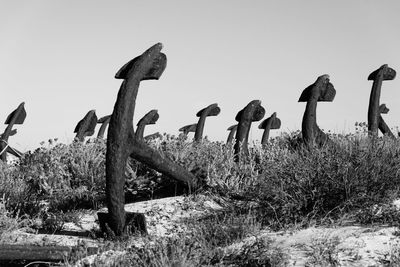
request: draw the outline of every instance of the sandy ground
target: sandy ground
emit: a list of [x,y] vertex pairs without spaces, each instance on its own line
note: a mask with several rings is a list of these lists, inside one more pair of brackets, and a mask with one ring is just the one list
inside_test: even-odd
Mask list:
[[257,239],[267,239],[272,240],[272,246],[281,249],[288,257],[287,266],[384,266],[388,264],[390,259],[400,258],[400,238],[392,234],[398,230],[394,227],[372,227],[350,226],[343,227],[331,228],[322,227],[318,228],[313,227],[307,229],[290,232],[277,232],[263,231],[259,235],[245,239],[244,241],[225,248],[226,254],[234,254],[239,252],[243,246],[248,246],[256,242]]
[[[249,237],[224,249],[226,255],[238,253],[243,248],[261,239],[269,239],[272,246],[277,248],[287,255],[287,266],[387,266],[389,262],[400,258],[400,238],[396,236],[398,227],[372,226],[368,227],[352,225],[334,228],[322,227],[313,227],[306,229],[293,231],[275,232],[264,230],[255,236]],[[222,211],[230,204],[222,201],[215,202],[206,196],[199,196],[195,198],[175,197],[129,204],[125,206],[126,211],[145,213],[148,234],[154,236],[161,236],[172,235],[176,233],[188,231],[181,222],[188,218],[199,218]],[[26,233],[22,231],[16,231],[1,238],[1,244],[26,244],[44,246],[54,245],[65,246],[77,246],[83,242],[88,246],[96,247],[102,244],[101,240],[95,240],[85,237]],[[82,214],[79,225],[69,223],[64,226],[66,231],[84,232],[98,229],[96,212]],[[113,257],[109,256],[122,253],[109,251],[102,255],[109,259]]]

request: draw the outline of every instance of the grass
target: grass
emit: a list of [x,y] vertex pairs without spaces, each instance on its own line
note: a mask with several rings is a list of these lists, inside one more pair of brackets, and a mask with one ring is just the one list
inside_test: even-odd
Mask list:
[[309,246],[308,259],[305,266],[340,266],[339,257],[339,252],[338,245],[342,242],[338,236],[331,236],[328,232],[318,237],[313,238]]
[[[253,215],[258,219],[239,216],[244,210],[237,210],[237,216],[202,222],[192,237],[157,241],[153,249],[142,250],[130,248],[127,253],[119,256],[125,261],[143,261],[149,266],[179,266],[177,258],[186,266],[197,266],[206,264],[218,266],[225,259],[220,254],[221,248],[244,238],[262,228],[268,227],[275,230],[336,222],[346,218],[362,224],[378,224],[399,225],[399,211],[390,203],[400,195],[400,141],[385,137],[372,139],[366,136],[362,127],[353,134],[342,135],[330,134],[332,142],[320,148],[310,148],[302,145],[298,133],[286,133],[273,139],[264,147],[257,143],[250,144],[250,156],[236,164],[234,160],[233,147],[220,142],[212,142],[206,139],[200,144],[190,142],[183,137],[164,135],[161,140],[151,141],[149,145],[203,179],[207,185],[201,192],[234,200],[247,200],[257,204],[258,208]],[[49,231],[59,229],[65,221],[73,220],[73,213],[78,209],[97,209],[105,205],[105,156],[106,146],[104,141],[95,139],[84,144],[77,142],[67,145],[58,143],[53,140],[34,151],[24,155],[19,164],[10,166],[0,163],[0,196],[4,196],[1,208],[6,211],[0,220],[3,231],[9,231],[7,225],[18,227],[21,218],[40,219]],[[130,159],[126,171],[126,199],[137,201],[185,193],[183,186],[136,161]],[[261,258],[251,247],[236,260],[253,267],[252,258]],[[271,256],[258,266],[268,266],[267,261],[275,257],[278,265],[285,260],[277,253]],[[274,251],[267,242],[264,246],[261,241],[257,246],[266,247],[268,251]],[[315,252],[324,258],[324,251]]]
[[20,229],[25,227],[25,222],[24,218],[19,216],[20,215],[12,216],[10,213],[6,208],[5,205],[5,199],[3,198],[4,199],[0,199],[0,240],[2,240],[3,234],[6,234],[15,230]]
[[380,260],[380,263],[385,266],[392,267],[399,266],[400,264],[400,241],[398,240],[394,240],[394,241],[390,243],[390,249],[383,255],[382,256]]
[[[255,218],[246,214],[236,214],[232,213],[223,217],[211,217],[205,221],[189,223],[192,229],[191,233],[181,233],[177,235],[166,237],[156,237],[152,236],[144,237],[137,237],[133,240],[129,239],[112,243],[102,250],[115,252],[100,253],[96,256],[91,266],[108,266],[111,260],[113,266],[136,266],[159,267],[164,266],[168,267],[187,266],[285,266],[287,256],[280,249],[273,246],[270,239],[259,239],[252,243],[245,244],[234,253],[230,253],[226,248],[234,243],[242,240],[246,237],[256,235],[260,229],[260,224]],[[71,262],[75,262],[76,259],[72,259]]]

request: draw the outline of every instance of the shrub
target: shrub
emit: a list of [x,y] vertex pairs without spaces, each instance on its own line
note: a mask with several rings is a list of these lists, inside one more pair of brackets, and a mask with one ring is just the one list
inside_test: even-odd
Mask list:
[[29,186],[23,178],[22,174],[19,170],[19,166],[8,166],[4,162],[0,162],[0,196],[5,200],[3,204],[11,213],[17,213],[22,203],[26,202],[29,197],[30,193]]
[[[389,214],[398,215],[388,210],[382,218],[371,217],[368,213],[369,208],[376,204],[387,203],[400,195],[400,140],[394,140],[386,137],[369,139],[364,130],[365,124],[357,125],[361,128],[354,134],[329,134],[331,142],[320,148],[310,148],[303,145],[298,132],[286,134],[271,139],[266,146],[254,142],[249,148],[250,156],[235,164],[232,145],[210,141],[205,138],[199,143],[189,142],[185,136],[164,135],[161,140],[153,140],[148,144],[172,160],[182,165],[205,181],[206,187],[202,190],[236,199],[256,201],[259,206],[259,211],[264,223],[272,227],[279,228],[294,224],[308,224],[312,222],[322,222],[328,219],[337,219],[349,212],[360,222],[380,221],[397,223]],[[13,166],[0,165],[0,194],[5,196],[8,209],[34,215],[45,209],[53,215],[61,211],[65,212],[78,208],[95,208],[104,204],[105,182],[105,156],[106,146],[104,140],[95,140],[84,144],[77,142],[68,145],[60,144],[50,139],[49,144],[24,155],[19,165]],[[185,192],[185,187],[163,175],[134,160],[130,160],[127,165],[126,190],[129,200],[134,201],[181,194]]]
[[321,148],[313,148],[301,147],[295,150],[285,147],[276,146],[279,142],[272,143],[261,154],[261,163],[256,186],[249,188],[246,194],[257,200],[263,206],[267,216],[278,221],[278,225],[289,223],[321,219],[328,215],[334,218],[340,215],[340,211],[360,208],[371,203],[371,198],[376,202],[387,202],[389,197],[394,198],[393,191],[398,191],[400,183],[400,146],[399,141],[386,138],[376,139],[359,138],[352,135],[344,136],[338,135],[331,137],[334,142]]
[[19,199],[19,205],[23,211],[32,215],[38,213],[43,201],[49,202],[47,206],[50,211],[66,211],[81,207],[92,208],[96,208],[104,201],[105,183],[105,144],[103,140],[98,140],[84,144],[79,142],[75,142],[68,145],[60,144],[50,140],[48,148],[43,146],[32,152],[25,153],[21,160],[19,165],[14,169],[13,173],[19,177],[19,181],[24,184],[25,197]]

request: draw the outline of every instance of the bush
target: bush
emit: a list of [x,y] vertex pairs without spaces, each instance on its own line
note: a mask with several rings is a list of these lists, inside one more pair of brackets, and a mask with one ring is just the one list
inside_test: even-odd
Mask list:
[[205,139],[200,144],[189,142],[184,138],[180,137],[167,136],[155,147],[178,163],[190,170],[200,169],[206,180],[209,191],[237,199],[257,201],[267,224],[274,227],[280,227],[293,224],[315,222],[321,222],[327,219],[338,219],[346,213],[359,210],[377,203],[385,203],[399,196],[400,186],[400,141],[386,137],[371,139],[367,137],[364,123],[354,134],[329,134],[331,142],[320,148],[316,147],[310,148],[301,143],[301,132],[285,133],[278,137],[274,138],[264,147],[257,143],[250,144],[250,158],[242,160],[239,164],[234,162],[234,153],[232,146],[217,142],[211,142]]
[[[258,143],[249,144],[250,157],[237,163],[234,160],[234,151],[232,146],[219,142],[211,142],[205,138],[201,143],[190,142],[183,136],[178,137],[166,135],[160,140],[154,140],[149,143],[152,147],[204,180],[207,186],[202,189],[230,198],[255,201],[259,204],[259,211],[265,224],[278,228],[294,224],[307,224],[311,222],[322,222],[327,219],[337,219],[348,213],[368,221],[368,214],[356,213],[375,204],[387,203],[400,195],[400,141],[385,137],[371,139],[366,136],[365,131],[358,130],[355,134],[329,134],[331,142],[320,148],[303,146],[298,132],[287,134],[274,138],[265,146]],[[49,144],[24,155],[19,165],[13,166],[0,165],[0,194],[5,196],[8,209],[34,215],[45,208],[49,212],[65,212],[79,208],[96,208],[105,202],[105,157],[106,145],[104,140],[95,140],[84,144],[77,142],[68,145],[60,144],[50,140]],[[185,187],[137,161],[130,159],[127,165],[126,193],[129,200],[134,201],[185,193]]]
[[361,138],[351,135],[344,136],[339,135],[330,137],[334,142],[321,148],[313,148],[301,147],[296,150],[278,146],[282,142],[276,142],[269,145],[262,153],[260,168],[257,180],[258,184],[248,189],[246,194],[259,201],[269,218],[275,218],[275,223],[282,225],[289,223],[295,223],[310,219],[321,220],[327,215],[336,218],[344,211],[360,208],[371,203],[372,198],[375,203],[387,202],[389,198],[398,197],[398,190],[400,183],[400,146],[399,141],[386,138],[376,139]]
[[[98,140],[84,144],[77,142],[67,145],[56,143],[50,139],[48,147],[43,146],[32,152],[26,152],[21,159],[19,165],[11,168],[3,168],[1,175],[3,176],[2,182],[14,186],[11,188],[3,187],[2,192],[9,200],[9,205],[31,215],[38,214],[43,205],[46,201],[46,208],[50,211],[66,211],[84,207],[87,208],[96,208],[104,202],[105,196],[105,144],[103,140]],[[8,182],[3,179],[8,179]]]

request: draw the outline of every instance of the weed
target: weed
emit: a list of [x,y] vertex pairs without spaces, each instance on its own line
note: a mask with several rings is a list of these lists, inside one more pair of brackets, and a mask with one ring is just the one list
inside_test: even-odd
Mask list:
[[226,215],[222,218],[212,217],[205,221],[195,223],[190,221],[191,232],[165,237],[141,237],[140,242],[138,239],[112,243],[111,246],[101,249],[108,252],[97,255],[90,266],[135,266],[156,267],[167,266],[165,267],[208,266],[285,266],[287,256],[278,248],[273,246],[271,240],[267,239],[259,239],[254,242],[244,245],[237,254],[229,254],[224,250],[227,246],[244,238],[257,233],[258,229],[258,224],[252,219],[250,219],[246,216],[237,216],[237,214]]
[[[238,211],[232,216],[217,216],[196,224],[192,228],[195,234],[174,239],[164,239],[152,249],[146,250],[132,249],[120,256],[121,262],[131,263],[142,261],[151,266],[179,266],[177,259],[188,266],[197,266],[201,264],[223,264],[222,248],[247,236],[265,226],[275,229],[333,222],[351,216],[358,223],[399,225],[399,212],[394,206],[387,204],[400,196],[400,141],[387,138],[368,138],[364,124],[358,122],[355,134],[328,134],[331,141],[320,148],[303,146],[299,132],[287,133],[271,139],[265,147],[256,142],[249,146],[249,157],[235,163],[233,146],[205,139],[200,143],[189,142],[188,138],[165,135],[159,140],[148,144],[198,176],[205,182],[204,192],[230,199],[251,201],[257,203],[257,212],[249,213]],[[69,219],[66,215],[80,208],[97,209],[105,204],[105,140],[97,140],[84,143],[75,142],[67,145],[51,140],[48,144],[24,155],[18,164],[8,166],[0,162],[0,195],[4,197],[3,206],[6,216],[1,218],[4,231],[23,215],[41,218],[48,230],[57,230]],[[180,184],[134,160],[129,161],[126,171],[126,194],[130,201],[142,200],[185,193],[185,188]],[[321,249],[315,251],[315,260],[324,260],[328,264],[336,264],[337,257],[335,245],[338,240],[332,239],[315,244]],[[261,257],[257,252],[257,246],[262,247],[261,243],[249,249],[236,260],[256,264],[252,258]],[[266,260],[257,264],[268,264]],[[152,257],[158,258],[151,262]]]
[[378,224],[380,225],[385,224],[391,226],[400,226],[400,210],[395,206],[391,204],[384,203],[380,204],[372,204],[371,202],[370,206],[364,207],[357,212],[354,217],[356,222],[364,224]]
[[338,246],[341,242],[339,236],[332,236],[328,233],[312,239],[311,243],[308,247],[308,252],[307,254],[308,258],[305,266],[339,266],[339,256],[338,258],[339,251]]
[[390,243],[390,250],[385,253],[379,260],[379,262],[385,266],[392,267],[399,266],[400,264],[400,241],[397,239]]
[[29,223],[28,219],[23,217],[24,216],[19,216],[19,214],[14,215],[9,212],[6,208],[6,201],[4,197],[0,200],[0,240],[2,240],[3,234],[9,233],[15,230],[23,228],[28,228]]

